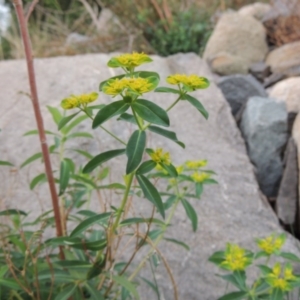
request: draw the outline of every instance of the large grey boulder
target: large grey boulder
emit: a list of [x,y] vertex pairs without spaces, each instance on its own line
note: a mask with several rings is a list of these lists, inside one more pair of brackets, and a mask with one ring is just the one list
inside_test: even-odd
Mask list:
[[264,17],[271,9],[271,5],[266,3],[265,3],[258,2],[254,3],[246,5],[239,9],[238,13],[242,16],[250,16],[255,18],[260,21],[264,18]]
[[[213,252],[224,248],[227,241],[254,249],[253,239],[281,231],[278,221],[269,204],[263,201],[253,172],[253,168],[246,153],[245,144],[231,114],[229,106],[217,86],[212,82],[209,89],[195,92],[194,96],[200,99],[211,115],[207,122],[187,101],[182,101],[170,111],[171,129],[177,132],[178,138],[187,144],[184,151],[176,144],[152,134],[148,140],[151,146],[160,146],[171,152],[172,159],[177,165],[188,159],[208,159],[210,168],[216,172],[219,184],[206,187],[201,201],[191,201],[199,215],[199,230],[194,233],[183,209],[180,205],[168,232],[167,237],[180,239],[191,246],[191,251],[187,252],[183,248],[164,242],[159,247],[169,262],[179,290],[179,299],[200,300],[215,300],[224,293],[225,283],[215,275],[218,270],[206,260]],[[0,62],[1,91],[0,96],[0,148],[1,160],[8,160],[18,166],[29,156],[40,151],[38,138],[34,136],[23,137],[23,132],[36,128],[30,101],[25,93],[29,92],[25,60]],[[109,69],[106,64],[112,55],[97,54],[68,57],[60,57],[45,59],[39,59],[35,61],[38,89],[46,128],[56,132],[56,128],[45,105],[59,106],[60,100],[68,95],[88,92],[98,90],[99,82],[120,73],[115,69]],[[43,170],[43,166],[38,163],[22,169],[4,167],[0,169],[0,188],[1,208],[14,207],[28,211],[35,215],[40,211],[41,207],[46,211],[51,206],[47,187],[29,191],[28,184],[31,179]],[[141,69],[158,71],[161,75],[161,85],[166,86],[165,78],[172,73],[193,73],[213,79],[207,64],[195,54],[179,54],[166,58],[153,56],[154,63],[146,65]],[[90,130],[91,123],[87,121],[79,130],[89,129],[97,138],[95,142],[82,138],[74,141],[70,147],[83,147],[94,155],[121,146],[100,129]],[[161,265],[158,270],[157,279],[161,288],[161,299],[174,300],[173,290],[165,270]],[[124,139],[135,127],[126,123],[121,123],[111,120],[103,125]],[[123,180],[125,156],[112,160],[112,180]],[[175,99],[175,95],[154,93],[146,97],[163,107],[168,107]],[[133,206],[137,215],[147,217],[151,208],[148,201],[143,199],[133,199]],[[297,242],[289,237],[283,250],[299,253],[296,247]],[[141,299],[154,299],[153,291],[144,290]],[[97,103],[110,103],[113,99],[101,94]],[[98,202],[93,198],[91,206],[96,213],[101,211]],[[58,168],[59,162],[53,157],[54,169]],[[114,195],[115,200],[120,201],[120,195]],[[49,135],[49,143],[53,139]]]
[[221,90],[226,99],[230,105],[233,114],[236,115],[239,111],[246,103],[250,97],[255,96],[267,97],[267,94],[261,84],[251,75],[231,75],[222,77],[218,82],[218,86]]
[[242,117],[241,128],[243,135],[246,141],[249,155],[251,160],[257,168],[257,178],[261,189],[264,194],[269,197],[275,197],[278,191],[279,185],[283,170],[283,167],[281,159],[281,153],[287,141],[287,112],[284,103],[278,103],[269,98],[255,97],[251,97],[248,101]]
[[258,62],[263,61],[268,51],[268,48],[266,42],[265,30],[262,24],[251,16],[243,16],[236,12],[230,12],[222,15],[217,24],[206,46],[203,57],[208,61],[211,66],[213,71],[222,75],[239,74],[246,74],[251,64]]

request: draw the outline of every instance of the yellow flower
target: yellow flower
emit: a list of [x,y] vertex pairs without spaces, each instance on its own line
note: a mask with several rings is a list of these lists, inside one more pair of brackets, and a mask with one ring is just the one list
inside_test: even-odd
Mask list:
[[87,104],[95,101],[98,97],[98,93],[94,92],[93,92],[89,94],[83,94],[79,96],[77,96],[79,100],[80,103],[83,104]]
[[154,151],[154,152],[150,154],[150,156],[154,162],[156,162],[158,164],[163,163],[161,164],[169,165],[171,164],[170,153],[168,152],[163,152],[163,149],[161,148],[159,148]]
[[285,241],[286,237],[284,234],[282,234],[278,236],[272,235],[263,239],[258,239],[257,242],[258,247],[262,250],[267,254],[270,255],[277,251],[279,251],[283,245]]
[[191,177],[195,182],[201,183],[205,181],[205,180],[210,178],[211,176],[210,174],[202,172],[200,173],[195,172],[195,173],[192,174]]
[[124,77],[121,79],[116,79],[110,80],[104,85],[102,89],[104,93],[115,96],[122,93],[125,90],[129,89],[139,94],[142,94],[151,91],[154,87],[152,83],[147,79],[138,77],[139,78],[130,78]]
[[66,98],[61,101],[61,107],[67,110],[67,109],[71,109],[77,107],[78,107],[81,105],[86,105],[94,101],[98,98],[98,93],[94,92],[88,94],[74,95],[69,96],[71,97]]
[[182,164],[181,166],[177,166],[176,169],[177,173],[180,174],[183,172],[184,168],[184,167]]
[[199,89],[203,89],[208,87],[209,86],[209,82],[206,78],[197,76],[198,75],[193,74],[188,76],[189,75],[181,74],[176,74],[168,76],[166,80],[169,84],[176,85],[182,84],[189,88],[193,90]]
[[73,95],[68,98],[63,99],[61,102],[61,107],[66,110],[74,108],[80,106],[80,103],[77,97]]
[[225,253],[225,260],[220,265],[226,269],[233,271],[240,270],[244,270],[250,263],[251,265],[251,258],[247,257],[245,249],[241,248],[237,245],[233,244],[227,244],[227,245]]
[[271,287],[280,289],[283,291],[288,291],[292,289],[290,282],[297,281],[297,279],[293,274],[293,270],[290,264],[287,264],[284,269],[283,274],[282,275],[281,269],[281,265],[277,262],[272,269],[272,272],[266,276],[266,280]]
[[106,94],[115,96],[122,93],[124,89],[126,89],[128,86],[128,79],[124,77],[120,80],[121,79],[116,79],[110,80],[104,85],[102,91]]
[[122,66],[131,69],[141,65],[142,64],[147,63],[152,61],[152,60],[149,56],[144,53],[140,53],[134,52],[131,54],[123,54],[117,57],[115,57],[111,60],[114,62],[117,62],[117,64],[111,63],[109,62],[108,66],[115,67]]
[[169,179],[170,186],[171,185],[176,185],[177,181],[175,178],[173,178]]
[[157,171],[162,172],[162,173],[167,175],[168,173],[161,165],[157,164],[155,168]]
[[139,94],[147,93],[153,89],[153,84],[146,79],[144,78],[129,78],[128,81],[127,87]]
[[186,161],[186,163],[185,163],[187,167],[191,169],[195,169],[203,167],[207,165],[207,160],[200,160],[196,161]]

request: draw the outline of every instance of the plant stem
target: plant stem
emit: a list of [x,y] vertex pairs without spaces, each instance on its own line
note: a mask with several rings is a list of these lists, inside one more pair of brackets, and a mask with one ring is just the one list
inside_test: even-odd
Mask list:
[[[99,127],[104,130],[104,131],[110,135],[118,141],[124,145],[128,145],[127,144],[111,132],[107,129],[101,125]],[[82,109],[80,110],[83,111],[91,120],[95,120],[94,119],[87,111],[88,110]]]
[[165,110],[167,111],[171,110],[181,99],[182,95],[181,93],[180,95],[169,107]]
[[122,215],[122,213],[126,204],[130,190],[132,184],[133,178],[135,173],[133,172],[129,174],[128,181],[126,187],[126,188],[123,199],[122,200],[120,207],[117,213],[117,217],[112,227],[112,231],[114,232],[118,226],[119,224],[120,219]]
[[180,201],[181,198],[180,195],[177,195],[177,198],[169,215],[165,223],[165,225],[162,231],[162,232],[153,243],[152,247],[149,251],[148,253],[140,263],[138,266],[130,276],[127,280],[132,281],[137,275],[144,265],[148,259],[150,255],[153,251],[155,247],[156,247],[163,237],[165,232],[173,217],[176,210],[177,206]]
[[141,131],[145,130],[141,124],[140,123],[137,115],[133,108],[132,109],[133,114],[138,126]]
[[[13,1],[18,19],[24,47],[27,65],[31,94],[31,98],[39,134],[40,141],[45,165],[45,171],[48,181],[50,191],[51,195],[52,203],[55,219],[56,231],[56,236],[63,236],[63,231],[62,222],[60,214],[59,204],[59,200],[56,189],[53,175],[50,157],[44,128],[42,115],[40,109],[37,90],[35,76],[33,61],[33,57],[29,35],[26,21],[24,15],[22,1],[20,0],[13,0]],[[60,250],[60,258],[64,260],[64,254],[61,247]]]

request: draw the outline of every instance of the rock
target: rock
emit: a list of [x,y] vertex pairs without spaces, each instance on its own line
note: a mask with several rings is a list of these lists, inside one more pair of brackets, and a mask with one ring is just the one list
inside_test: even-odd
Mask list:
[[297,150],[296,145],[293,139],[294,138],[290,138],[285,152],[284,161],[284,170],[282,178],[279,189],[278,195],[276,201],[276,208],[277,214],[280,220],[286,225],[292,225],[295,223],[296,213],[298,205],[298,175]]
[[266,59],[266,64],[270,66],[273,73],[280,73],[289,76],[296,76],[300,75],[300,41],[294,42],[280,47],[274,50],[269,53]]
[[[298,169],[299,174],[300,172],[300,114],[298,114],[295,120],[293,125],[292,136],[294,140],[297,147],[297,151]],[[298,188],[298,195],[300,195],[300,177],[299,175]]]
[[238,13],[242,16],[250,16],[255,18],[261,21],[264,17],[271,9],[272,8],[271,5],[264,3],[257,2],[252,4],[246,5],[239,9]]
[[269,76],[270,77],[265,78],[263,86],[265,87],[263,88],[267,88],[271,86],[285,78],[286,76],[282,74],[278,73],[274,73]]
[[[257,183],[253,173],[253,168],[246,153],[245,144],[231,114],[229,105],[213,81],[208,89],[192,93],[200,100],[210,113],[208,122],[186,101],[182,101],[170,111],[171,129],[176,131],[178,138],[186,143],[186,150],[182,149],[176,144],[153,133],[148,140],[150,146],[160,146],[169,151],[175,164],[181,163],[188,159],[208,159],[210,168],[217,173],[218,185],[209,185],[205,188],[201,201],[191,199],[191,202],[198,214],[199,224],[197,233],[192,232],[190,223],[182,206],[178,207],[173,221],[167,233],[167,237],[180,239],[192,248],[189,252],[171,243],[164,242],[158,246],[170,265],[179,289],[179,299],[215,300],[224,294],[226,284],[216,275],[217,269],[206,260],[215,251],[224,249],[227,242],[237,243],[255,250],[254,237],[264,237],[274,232],[282,232],[277,219],[271,208],[262,201]],[[1,116],[0,121],[0,146],[1,160],[8,160],[18,166],[27,158],[40,150],[37,136],[33,135],[24,137],[23,133],[36,128],[30,101],[25,94],[29,91],[25,61],[21,60],[0,61],[1,96],[0,107]],[[107,62],[113,54],[89,54],[70,57],[57,57],[46,59],[36,59],[35,64],[39,94],[45,126],[48,130],[58,131],[45,105],[58,107],[61,99],[71,94],[85,93],[98,90],[100,82],[120,73],[119,69],[108,69]],[[36,216],[40,208],[39,202],[46,212],[49,208],[49,193],[46,185],[37,188],[35,192],[29,190],[28,184],[32,178],[44,170],[38,162],[15,172],[11,168],[2,167],[0,185],[1,209],[5,207],[24,209]],[[139,70],[158,71],[162,77],[161,86],[165,85],[164,78],[173,73],[193,73],[213,78],[208,67],[196,54],[179,54],[166,58],[153,56],[154,63],[146,64]],[[121,146],[101,129],[91,130],[91,122],[87,120],[80,128],[80,131],[88,130],[97,137],[97,141],[82,138],[74,140],[67,148],[84,146],[84,149],[95,155]],[[156,272],[162,299],[174,299],[173,290],[162,264]],[[105,122],[104,126],[125,140],[136,126],[114,120]],[[111,160],[111,181],[122,180],[126,155]],[[137,216],[147,217],[152,209],[149,201],[140,198],[133,200],[132,204]],[[145,97],[166,108],[176,99],[173,94],[151,93]],[[284,250],[299,254],[296,245],[296,241],[289,236]],[[153,291],[146,289],[145,284],[141,283],[143,293],[141,299],[153,299]],[[111,103],[112,98],[101,93],[99,100],[94,104]],[[96,212],[101,212],[97,200],[93,198],[90,207]],[[112,193],[114,202],[120,201],[120,195]],[[60,166],[53,156],[54,170]],[[52,145],[53,137],[48,135],[48,142]],[[12,176],[17,176],[17,180],[12,181]],[[87,159],[83,158],[82,163],[86,163]],[[136,257],[135,264],[140,261]]]
[[250,97],[255,96],[267,97],[267,94],[261,84],[251,75],[231,75],[229,76],[221,77],[218,83],[218,87],[222,90],[223,94],[230,105],[233,115],[236,115],[244,104],[245,104]]
[[294,78],[289,78],[279,82],[272,89],[270,93],[270,96],[278,101],[281,101],[286,103],[287,111],[289,112],[293,112],[297,113],[300,112],[300,77],[292,77]]
[[259,97],[251,97],[248,101],[242,117],[241,126],[241,130],[246,141],[250,159],[257,168],[257,178],[262,192],[268,197],[276,197],[283,169],[281,158],[281,152],[287,141],[287,112],[284,103],[280,103],[276,102],[272,99]]
[[222,75],[226,75],[239,73],[246,74],[249,68],[252,63],[263,61],[267,53],[268,49],[265,39],[265,32],[264,28],[260,22],[251,17],[243,16],[236,12],[230,12],[222,15],[215,28],[206,46],[203,57],[211,64],[212,70],[217,73]]
[[91,41],[91,38],[87,37],[87,36],[80,34],[76,32],[72,32],[74,33],[69,34],[66,40],[66,44],[69,45],[83,44],[87,43]]
[[263,82],[265,78],[267,78],[270,74],[270,67],[268,66],[263,62],[259,62],[251,65],[249,69],[250,74],[252,74],[255,78],[261,82]]
[[107,34],[111,34],[116,31],[123,30],[124,30],[124,26],[123,26],[118,18],[110,9],[106,8],[102,8],[101,11],[100,15],[97,21],[97,31],[98,29],[100,35]]

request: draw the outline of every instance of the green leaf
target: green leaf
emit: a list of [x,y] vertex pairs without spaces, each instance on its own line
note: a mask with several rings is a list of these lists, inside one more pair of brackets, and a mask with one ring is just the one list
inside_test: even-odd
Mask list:
[[60,130],[70,121],[77,115],[81,112],[79,111],[75,113],[66,117],[63,117],[59,122],[58,126],[58,130]]
[[87,138],[93,138],[95,137],[91,134],[86,132],[77,132],[73,133],[69,135],[66,137],[67,139],[76,138],[84,137]]
[[165,224],[164,222],[158,219],[152,218],[147,218],[147,219],[135,217],[136,218],[131,218],[123,220],[120,224],[120,226],[129,226],[133,224],[145,223],[149,223],[149,222],[164,226]]
[[38,153],[37,153],[33,155],[26,160],[21,164],[20,168],[22,168],[27,165],[36,160],[42,158],[42,153],[40,152]]
[[83,183],[87,184],[96,189],[98,188],[96,184],[95,185],[94,181],[89,178],[86,178],[86,177],[74,174],[75,175],[70,176],[74,179],[80,182],[84,182]]
[[105,256],[102,254],[101,253],[100,257],[92,266],[88,271],[87,274],[87,278],[88,280],[93,278],[97,276],[102,273],[102,272],[105,268],[106,260]]
[[55,123],[58,125],[60,121],[63,117],[60,111],[56,108],[55,107],[47,106],[48,111],[50,112]]
[[53,281],[61,283],[70,283],[76,280],[76,279],[71,276],[70,275],[68,272],[58,269],[46,269],[41,271],[40,271],[38,275],[38,279],[41,281],[45,281],[43,280],[49,281],[50,279],[51,283]]
[[74,151],[89,159],[91,159],[94,157],[89,153],[80,149],[73,149],[73,151]]
[[90,242],[82,241],[78,243],[77,243],[68,242],[64,243],[71,247],[78,249],[86,250],[97,251],[104,249],[106,247],[107,243],[106,239],[100,239],[102,240],[94,241]]
[[104,300],[104,298],[102,294],[91,284],[89,282],[85,282],[87,283],[84,283],[84,285],[89,293],[90,295],[89,300]]
[[[30,130],[32,131],[27,131],[23,136],[35,135],[36,134],[38,135],[39,134],[38,130]],[[56,134],[50,131],[46,130],[45,130],[45,134],[55,135]]]
[[0,216],[18,215],[28,216],[27,215],[27,213],[21,210],[13,209],[8,209],[6,210],[0,211]]
[[134,131],[129,140],[126,149],[126,154],[128,158],[128,160],[126,168],[126,174],[128,174],[132,172],[138,167],[142,160],[143,155],[146,144],[146,135],[145,131],[135,130],[137,131]]
[[138,300],[140,299],[139,296],[139,295],[135,287],[126,277],[122,276],[112,276],[112,280],[118,284],[122,286],[126,289]]
[[15,166],[13,164],[7,161],[1,161],[0,159],[0,165],[5,166]]
[[160,164],[162,168],[166,170],[171,177],[177,177],[178,175],[176,168],[172,165],[173,164],[167,165],[162,163]]
[[63,128],[62,132],[66,135],[75,127],[88,118],[88,116],[86,115],[82,115],[78,117],[73,120],[69,125],[64,128]]
[[125,185],[118,183],[114,183],[106,185],[98,186],[98,189],[120,189],[124,190],[126,189]]
[[241,291],[237,291],[239,292],[233,292],[225,295],[218,299],[219,300],[239,300],[246,299],[247,295],[247,292]]
[[146,198],[154,204],[163,218],[165,218],[165,214],[164,207],[161,197],[159,193],[155,187],[145,176],[141,175],[136,175],[136,177],[141,188],[144,194],[145,198]]
[[173,141],[183,148],[185,148],[185,144],[181,142],[178,140],[175,132],[169,131],[156,126],[149,126],[148,129],[153,132],[165,137]]
[[113,117],[114,116],[119,115],[125,112],[130,106],[122,100],[119,100],[107,105],[108,106],[106,106],[98,112],[94,119],[92,127],[93,129],[99,126],[109,119]]
[[173,195],[169,196],[169,197],[164,204],[164,209],[166,210],[170,208],[177,199],[178,199],[176,195]]
[[70,177],[70,166],[67,160],[63,159],[61,162],[60,167],[59,187],[59,196],[61,196],[65,191],[68,185]]
[[137,99],[132,105],[132,107],[137,113],[141,118],[151,123],[159,125],[168,127],[170,124],[169,118],[166,111],[154,103],[150,101],[143,99]]
[[183,199],[181,199],[181,203],[182,203],[188,217],[191,220],[192,224],[193,231],[195,231],[197,230],[198,222],[198,217],[196,212],[192,206],[187,200]]
[[272,291],[272,293],[270,297],[270,300],[280,300],[284,299],[284,293],[281,289],[277,288],[274,288]]
[[170,238],[164,238],[165,241],[166,239],[166,241],[174,243],[181,246],[187,250],[189,251],[190,249],[190,247],[186,244],[183,242],[176,239]]
[[88,173],[92,172],[95,168],[99,166],[103,163],[117,156],[121,155],[125,153],[126,149],[115,149],[117,150],[112,150],[105,152],[102,153],[96,156],[91,160],[87,163],[83,169],[83,173]]
[[292,253],[286,252],[281,252],[279,255],[284,258],[295,262],[300,262],[300,258],[296,255]]
[[31,182],[30,183],[30,190],[32,190],[36,187],[35,186],[39,184],[47,181],[47,178],[45,173],[41,173],[43,174],[40,174],[33,178]]
[[141,175],[149,172],[155,168],[157,164],[153,161],[152,160],[148,160],[148,161],[143,162],[136,171],[137,176],[138,175]]
[[67,300],[72,296],[75,291],[77,287],[76,285],[68,285],[64,287],[61,291],[55,298],[55,300]]
[[124,114],[121,114],[117,120],[123,120],[133,124],[137,125],[136,121],[133,115],[126,113],[122,113]]
[[196,190],[196,196],[199,198],[201,195],[203,191],[203,184],[198,182],[198,183],[195,184]]
[[180,93],[180,91],[172,88],[166,87],[159,87],[157,88],[156,88],[154,92],[167,93],[181,94]]
[[201,103],[200,101],[193,97],[187,94],[184,94],[182,98],[186,100],[191,104],[203,115],[205,119],[208,119],[209,114],[208,113],[204,107]]
[[258,265],[259,268],[264,276],[266,276],[272,273],[273,272],[272,269],[267,266],[263,265]]
[[235,276],[236,281],[238,284],[238,288],[243,291],[247,291],[246,280],[246,276],[245,271],[234,271],[233,274],[234,278]]
[[98,223],[102,223],[108,219],[111,215],[112,214],[108,212],[106,213],[98,214],[94,216],[88,218],[83,221],[71,232],[70,237],[75,237],[79,235],[88,228],[93,225]]
[[21,287],[17,284],[15,280],[11,279],[0,278],[0,286],[4,286],[14,290],[21,290]]
[[77,260],[58,260],[60,261],[55,261],[53,264],[61,267],[70,269],[74,268],[78,269],[83,268],[83,269],[91,267],[91,263],[85,261]]
[[225,259],[225,252],[223,251],[218,251],[216,252],[212,255],[209,257],[208,261],[209,261],[219,266]]

